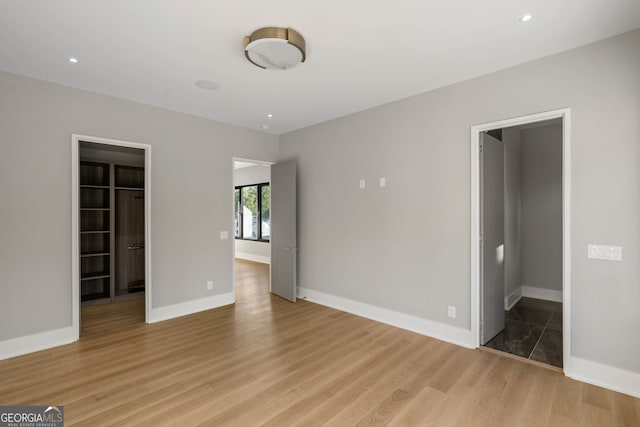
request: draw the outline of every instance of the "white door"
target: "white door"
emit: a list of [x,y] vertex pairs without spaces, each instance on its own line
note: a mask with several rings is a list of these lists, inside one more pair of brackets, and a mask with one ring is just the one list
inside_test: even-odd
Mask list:
[[481,173],[480,193],[481,213],[480,227],[481,237],[480,289],[481,293],[481,321],[480,340],[483,345],[505,328],[504,301],[504,143],[482,132],[480,136],[481,150],[481,159],[480,163]]
[[292,302],[296,302],[296,285],[297,239],[296,232],[297,224],[296,201],[296,163],[294,159],[272,165],[271,170],[271,275],[271,292]]

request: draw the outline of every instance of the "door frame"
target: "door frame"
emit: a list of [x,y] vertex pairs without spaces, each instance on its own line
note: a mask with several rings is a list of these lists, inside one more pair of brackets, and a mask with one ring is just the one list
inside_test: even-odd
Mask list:
[[[232,289],[234,301],[235,303],[236,293],[235,256],[236,252],[235,245],[236,242],[235,237],[235,185],[235,179],[234,175],[235,169],[235,161],[255,163],[257,165],[271,166],[277,162],[267,161],[238,157],[233,156],[231,163],[231,180],[232,182],[230,195],[231,205],[231,226],[230,228],[233,232],[233,236],[230,236],[233,242],[232,247],[232,256],[231,260],[232,274]],[[269,274],[269,290],[271,293],[271,277]],[[268,181],[271,185],[271,176]]]
[[571,356],[571,332],[570,328],[571,312],[571,229],[570,225],[571,213],[570,209],[571,191],[571,108],[565,108],[471,126],[471,237],[471,329],[474,348],[478,348],[480,344],[480,332],[479,327],[481,314],[480,309],[480,217],[480,155],[479,151],[480,133],[488,130],[528,124],[558,118],[562,119],[562,183],[563,211],[562,215],[563,233],[563,273],[562,277],[563,329],[563,370],[569,373]]
[[79,183],[80,141],[84,141],[99,144],[140,149],[144,151],[145,163],[144,177],[145,207],[145,322],[150,324],[150,316],[152,304],[152,278],[151,233],[151,145],[134,142],[77,134],[72,134],[71,147],[71,236],[72,282],[71,303],[72,309],[72,327],[74,331],[75,338],[78,339],[80,335],[80,267],[79,258],[80,254],[79,211]]

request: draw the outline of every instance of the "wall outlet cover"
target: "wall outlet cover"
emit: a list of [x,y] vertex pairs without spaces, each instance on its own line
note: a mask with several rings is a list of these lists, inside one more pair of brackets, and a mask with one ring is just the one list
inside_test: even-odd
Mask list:
[[451,318],[456,318],[456,307],[454,306],[448,306],[448,317]]

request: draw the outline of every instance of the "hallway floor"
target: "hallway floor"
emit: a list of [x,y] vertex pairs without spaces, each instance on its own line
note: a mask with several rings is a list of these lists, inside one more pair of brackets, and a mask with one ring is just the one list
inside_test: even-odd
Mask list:
[[562,364],[562,304],[560,303],[523,297],[511,310],[505,312],[505,329],[488,342],[485,346],[498,350],[561,368]]

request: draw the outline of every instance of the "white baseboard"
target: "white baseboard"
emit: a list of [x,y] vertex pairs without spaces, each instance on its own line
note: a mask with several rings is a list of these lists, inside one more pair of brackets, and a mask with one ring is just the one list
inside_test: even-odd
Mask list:
[[506,296],[504,301],[505,311],[507,311],[511,309],[522,297],[522,286],[519,286],[507,296]]
[[266,256],[264,256],[256,255],[244,252],[236,252],[234,257],[238,258],[265,264],[270,264],[270,257]]
[[78,337],[75,332],[72,326],[21,337],[0,341],[0,360],[6,359],[59,346],[71,343],[77,341]]
[[149,315],[149,323],[154,323],[203,311],[235,303],[234,302],[234,293],[230,292],[209,297],[152,309]]
[[505,310],[507,311],[511,309],[522,297],[526,297],[562,303],[562,291],[551,290],[547,289],[529,286],[520,286],[507,295],[504,300]]
[[562,302],[562,291],[552,290],[541,288],[529,286],[521,286],[522,290],[521,292],[523,297],[527,297],[556,302]]
[[628,371],[579,358],[571,356],[570,359],[570,365],[564,367],[565,375],[577,380],[640,398],[640,373]]
[[305,299],[311,302],[330,307],[376,321],[394,326],[468,348],[474,348],[474,342],[471,331],[437,322],[364,303],[314,290],[299,287],[297,290],[299,299]]

